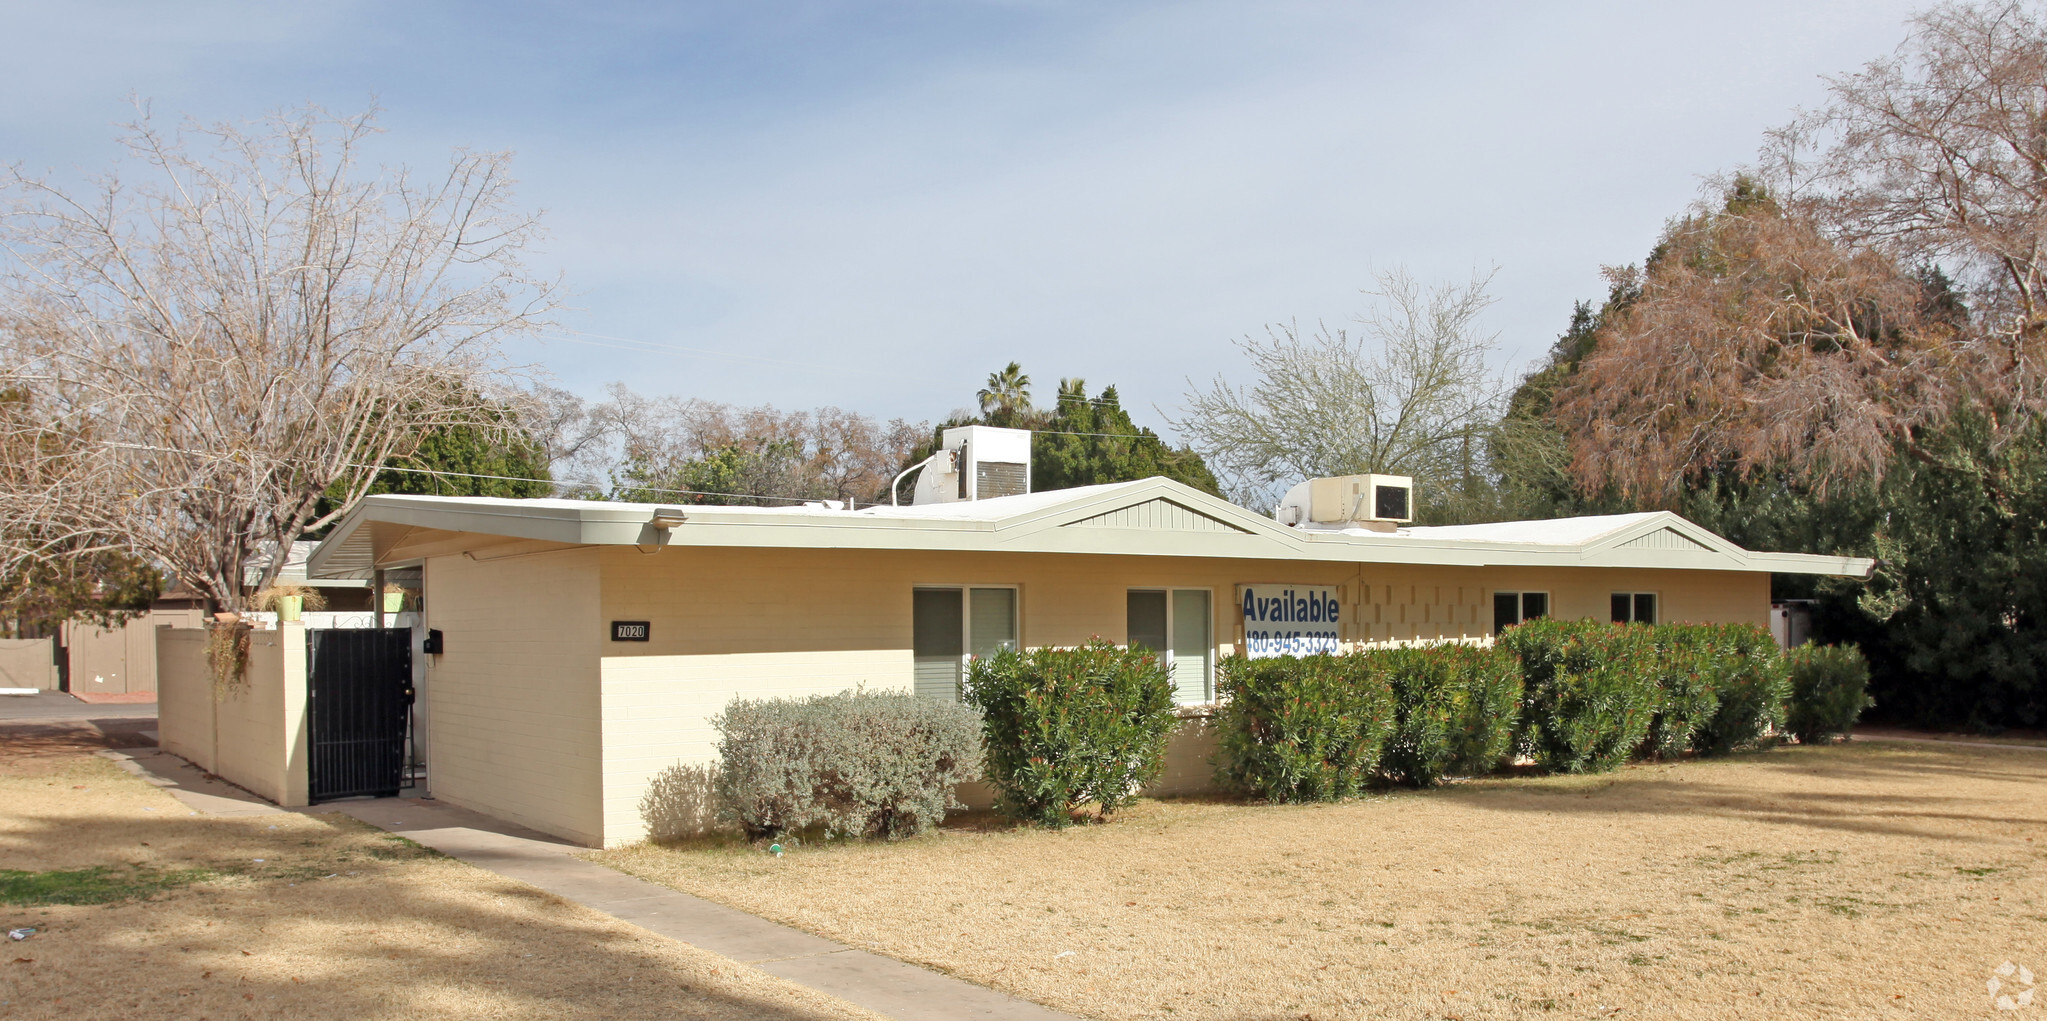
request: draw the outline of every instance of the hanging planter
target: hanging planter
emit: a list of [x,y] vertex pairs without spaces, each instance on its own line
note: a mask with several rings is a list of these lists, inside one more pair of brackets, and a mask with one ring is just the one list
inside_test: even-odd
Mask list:
[[225,702],[246,685],[251,628],[241,623],[239,613],[215,614],[216,622],[208,631],[207,656],[212,675],[215,703]]
[[403,590],[387,590],[382,595],[382,603],[383,613],[392,614],[401,612],[404,608],[405,596]]

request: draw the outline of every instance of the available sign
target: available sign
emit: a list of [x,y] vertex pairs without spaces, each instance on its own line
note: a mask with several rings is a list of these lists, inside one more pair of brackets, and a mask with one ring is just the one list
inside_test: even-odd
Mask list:
[[1254,659],[1339,652],[1340,605],[1336,587],[1275,584],[1238,585],[1247,657]]

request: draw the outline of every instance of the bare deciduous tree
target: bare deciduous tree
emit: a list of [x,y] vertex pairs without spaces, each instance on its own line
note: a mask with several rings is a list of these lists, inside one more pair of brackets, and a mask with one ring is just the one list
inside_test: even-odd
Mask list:
[[[620,489],[682,488],[718,488],[721,493],[767,502],[827,499],[873,501],[885,497],[888,483],[929,431],[927,424],[893,420],[884,423],[855,412],[830,406],[808,411],[781,411],[771,406],[741,407],[693,398],[649,397],[617,383],[608,388],[606,399],[587,408],[587,427],[608,442],[605,472],[621,480]],[[690,468],[723,455],[739,470],[720,487],[684,485],[681,480],[701,474]],[[588,475],[599,457],[587,455],[576,463]]]
[[1723,211],[1702,206],[1667,237],[1666,254],[1643,269],[1640,299],[1612,321],[1557,405],[1560,423],[1573,435],[1574,471],[1582,484],[1669,493],[1694,473],[1728,462],[1743,470],[1782,465],[1821,487],[1844,478],[1880,477],[1899,455],[1934,464],[1946,455],[1923,439],[1960,411],[1986,419],[1993,452],[2037,426],[2047,407],[2047,23],[2020,2],[1944,4],[1919,15],[1897,54],[1833,81],[1829,103],[1770,136],[1755,176],[1767,187],[1770,200]]
[[1357,319],[1358,333],[1320,325],[1310,334],[1294,323],[1267,327],[1267,336],[1239,341],[1256,377],[1247,387],[1218,376],[1207,389],[1190,388],[1182,415],[1168,419],[1217,472],[1234,499],[1251,504],[1270,499],[1274,485],[1309,477],[1378,472],[1410,475],[1440,485],[1462,479],[1480,455],[1505,387],[1489,361],[1497,335],[1482,331],[1477,319],[1493,300],[1487,292],[1492,273],[1474,274],[1468,282],[1425,287],[1402,269],[1378,274],[1373,307]]
[[1592,352],[1556,398],[1556,419],[1572,442],[1572,469],[1589,490],[1606,485],[1653,496],[1676,493],[1691,474],[1730,463],[1738,473],[1776,465],[1821,481],[1878,474],[1898,443],[1948,408],[1957,396],[1953,326],[1929,309],[1927,288],[1880,253],[1847,247],[1830,239],[1805,209],[1761,198],[1725,211],[1700,210],[1666,233],[1661,256],[1644,270],[1609,270],[1624,290],[1639,287],[1639,297],[1610,315]]
[[[351,509],[389,458],[409,455],[423,433],[454,425],[499,428],[507,393],[500,339],[535,324],[551,307],[552,286],[529,273],[519,259],[538,224],[513,206],[508,154],[457,151],[445,171],[423,177],[361,163],[375,113],[339,119],[309,107],[247,125],[187,126],[167,135],[143,117],[124,139],[139,176],[110,174],[73,189],[15,168],[0,177],[0,386],[19,395],[23,412],[0,419],[7,477],[0,493],[0,568],[61,550],[130,549],[169,569],[225,608],[241,607],[244,562],[267,550],[258,588],[273,580],[295,538]],[[316,511],[322,494],[337,487],[347,498],[324,518]]]

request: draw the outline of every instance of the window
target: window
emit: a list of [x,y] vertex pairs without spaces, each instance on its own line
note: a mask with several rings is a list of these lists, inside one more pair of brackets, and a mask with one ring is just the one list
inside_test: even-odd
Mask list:
[[965,668],[969,656],[989,656],[1002,649],[1018,648],[1017,589],[1011,587],[918,588],[913,591],[913,691],[920,696],[958,701]]
[[1657,596],[1653,593],[1614,593],[1611,597],[1611,621],[1618,623],[1636,622],[1654,625],[1657,621]]
[[1494,592],[1494,634],[1498,634],[1507,628],[1528,620],[1548,615],[1548,594],[1543,592]]
[[1211,592],[1200,589],[1175,589],[1171,590],[1129,590],[1127,598],[1127,645],[1162,652],[1175,687],[1175,701],[1180,704],[1203,704],[1212,701],[1213,648]]

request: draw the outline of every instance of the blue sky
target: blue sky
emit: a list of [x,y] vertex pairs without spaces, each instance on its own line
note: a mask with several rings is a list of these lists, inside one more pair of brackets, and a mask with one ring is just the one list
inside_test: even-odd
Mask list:
[[231,120],[310,101],[344,112],[381,102],[385,159],[433,166],[454,146],[515,150],[522,202],[545,210],[550,239],[533,263],[562,275],[571,293],[560,332],[513,352],[586,395],[617,379],[641,390],[792,407],[835,404],[887,417],[936,418],[965,403],[986,373],[1016,358],[1047,392],[1060,375],[1119,385],[1144,422],[1179,402],[1187,380],[1243,371],[1231,341],[1288,317],[1341,322],[1360,310],[1372,270],[1404,265],[1426,280],[1497,266],[1490,326],[1517,367],[1549,346],[1577,300],[1601,295],[1600,265],[1636,261],[1709,175],[1750,158],[1764,130],[1823,98],[1824,80],[1895,48],[1914,3],[1736,0],[1714,4],[882,2],[863,3],[631,4],[566,3],[16,4],[0,7],[0,35],[13,43],[0,108],[0,158],[66,175],[107,166],[131,92],[164,114]]

